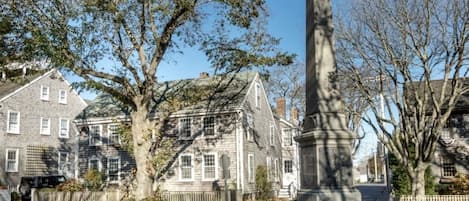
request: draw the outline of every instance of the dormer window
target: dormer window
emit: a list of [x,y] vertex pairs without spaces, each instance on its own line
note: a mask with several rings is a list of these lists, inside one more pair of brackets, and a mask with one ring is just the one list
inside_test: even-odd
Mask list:
[[40,98],[41,100],[48,101],[49,99],[49,87],[42,85],[41,84],[41,89]]

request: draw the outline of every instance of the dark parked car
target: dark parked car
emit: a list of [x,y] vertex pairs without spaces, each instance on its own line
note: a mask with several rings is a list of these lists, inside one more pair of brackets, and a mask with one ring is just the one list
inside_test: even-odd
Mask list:
[[43,188],[53,188],[62,183],[66,181],[66,178],[62,175],[55,175],[53,176],[34,176],[22,177],[21,180],[19,188],[21,195],[21,197],[23,201],[27,201],[31,200],[31,189],[34,188],[38,189]]

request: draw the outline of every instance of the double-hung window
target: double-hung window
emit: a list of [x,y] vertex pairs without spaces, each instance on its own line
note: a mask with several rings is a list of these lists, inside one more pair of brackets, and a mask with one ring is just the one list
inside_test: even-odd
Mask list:
[[269,128],[270,144],[271,145],[273,146],[274,145],[275,135],[275,127],[273,123],[271,121]]
[[442,176],[445,177],[452,177],[456,175],[456,171],[455,164],[453,160],[449,158],[443,158],[442,156],[441,160],[442,164],[441,163],[442,171]]
[[69,120],[65,118],[60,118],[59,121],[59,137],[62,138],[68,138],[69,136]]
[[250,182],[254,182],[255,177],[254,158],[254,154],[248,154],[248,181]]
[[119,182],[120,168],[120,158],[118,157],[110,157],[112,158],[108,158],[108,181],[112,183]]
[[49,99],[49,87],[42,85],[41,84],[41,88],[40,99],[43,100],[48,101]]
[[99,145],[101,144],[102,130],[102,126],[100,125],[93,125],[89,126],[89,145]]
[[60,90],[59,91],[59,98],[58,102],[61,104],[67,104],[67,91],[62,89]]
[[293,164],[292,160],[285,160],[284,163],[284,173],[292,173],[293,171]]
[[18,172],[19,156],[19,150],[17,149],[6,149],[6,154],[5,167],[5,171],[8,172]]
[[88,170],[90,170],[94,169],[98,171],[101,171],[101,162],[99,158],[90,158],[88,162]]
[[255,106],[258,108],[260,108],[261,97],[260,92],[261,94],[261,87],[260,83],[256,82],[255,85]]
[[181,181],[191,181],[193,178],[193,166],[192,155],[188,154],[184,154],[179,157],[179,161],[180,177],[179,177]]
[[119,126],[116,124],[112,124],[108,125],[107,131],[108,133],[108,144],[118,144],[120,143],[119,134]]
[[58,169],[60,174],[64,174],[68,171],[70,170],[70,169],[69,152],[59,152],[58,155]]
[[279,170],[280,172],[279,160],[277,159],[275,159],[275,170],[274,175],[275,181],[279,181],[279,172],[280,174]]
[[204,154],[203,157],[203,179],[206,180],[213,180],[217,179],[217,160],[216,154]]
[[50,118],[47,118],[41,117],[40,122],[40,134],[49,135],[50,135]]
[[185,138],[190,138],[192,134],[192,131],[191,118],[183,118],[179,120],[179,131],[180,137],[184,139]]
[[246,137],[248,141],[253,141],[254,137],[253,139],[253,134],[254,124],[253,115],[250,113],[249,112],[246,116],[247,126],[248,126],[247,135]]
[[283,145],[286,146],[291,146],[292,144],[292,130],[290,129],[284,129],[282,130],[283,136]]
[[211,116],[212,117],[204,117],[203,120],[203,128],[204,136],[211,136],[215,135],[215,117]]
[[7,122],[7,131],[8,133],[19,134],[20,132],[20,112],[12,111],[8,111]]

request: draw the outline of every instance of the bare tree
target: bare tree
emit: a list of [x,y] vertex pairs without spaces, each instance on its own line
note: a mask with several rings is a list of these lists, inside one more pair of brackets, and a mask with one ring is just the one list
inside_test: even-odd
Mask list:
[[299,109],[299,115],[303,117],[305,105],[305,72],[304,74],[305,66],[303,63],[296,62],[288,66],[277,66],[270,69],[266,84],[266,91],[268,95],[272,100],[270,101],[275,101],[276,98],[284,97],[286,99],[288,108],[295,108]]
[[[217,74],[231,73],[255,67],[286,64],[291,62],[292,56],[277,50],[278,40],[266,33],[264,27],[267,14],[264,0],[164,0],[150,1],[146,0],[110,1],[98,1],[80,0],[58,1],[53,0],[35,1],[1,1],[9,6],[16,14],[15,22],[22,24],[40,45],[44,49],[53,64],[71,71],[84,79],[81,86],[91,89],[108,93],[114,98],[130,108],[131,128],[134,155],[137,168],[135,194],[138,201],[150,195],[155,172],[149,153],[153,145],[158,145],[161,138],[160,121],[150,118],[152,111],[158,111],[159,104],[168,99],[165,94],[155,90],[159,87],[158,70],[161,63],[170,61],[173,56],[183,51],[185,47],[197,48],[204,52]],[[108,61],[113,66],[98,66],[104,61]]]
[[[424,178],[425,169],[431,164],[441,131],[461,95],[469,91],[469,86],[467,82],[469,51],[468,43],[469,37],[469,2],[464,0],[447,1],[419,0],[363,0],[355,3],[347,22],[343,21],[339,23],[337,37],[338,67],[347,70],[354,86],[366,100],[369,110],[363,119],[378,135],[378,139],[385,144],[389,151],[393,153],[401,164],[405,167],[412,181],[412,195],[425,195]],[[384,112],[380,110],[380,105],[376,103],[376,93],[387,94],[383,101]]]

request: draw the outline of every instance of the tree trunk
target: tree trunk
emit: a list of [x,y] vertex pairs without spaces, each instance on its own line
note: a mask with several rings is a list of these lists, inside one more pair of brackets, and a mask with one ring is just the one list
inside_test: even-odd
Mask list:
[[133,150],[137,169],[136,174],[136,185],[134,190],[134,194],[135,198],[139,201],[151,195],[153,180],[151,176],[150,172],[152,168],[151,166],[150,159],[148,158],[151,145],[151,139],[150,135],[152,127],[150,120],[148,118],[148,110],[143,106],[137,106],[137,111],[132,112],[131,116],[132,120],[132,124],[131,128],[133,139]]
[[425,170],[427,166],[427,165],[422,164],[418,164],[416,168],[411,169],[412,172],[410,172],[411,182],[411,191],[413,196],[424,196],[425,194]]

